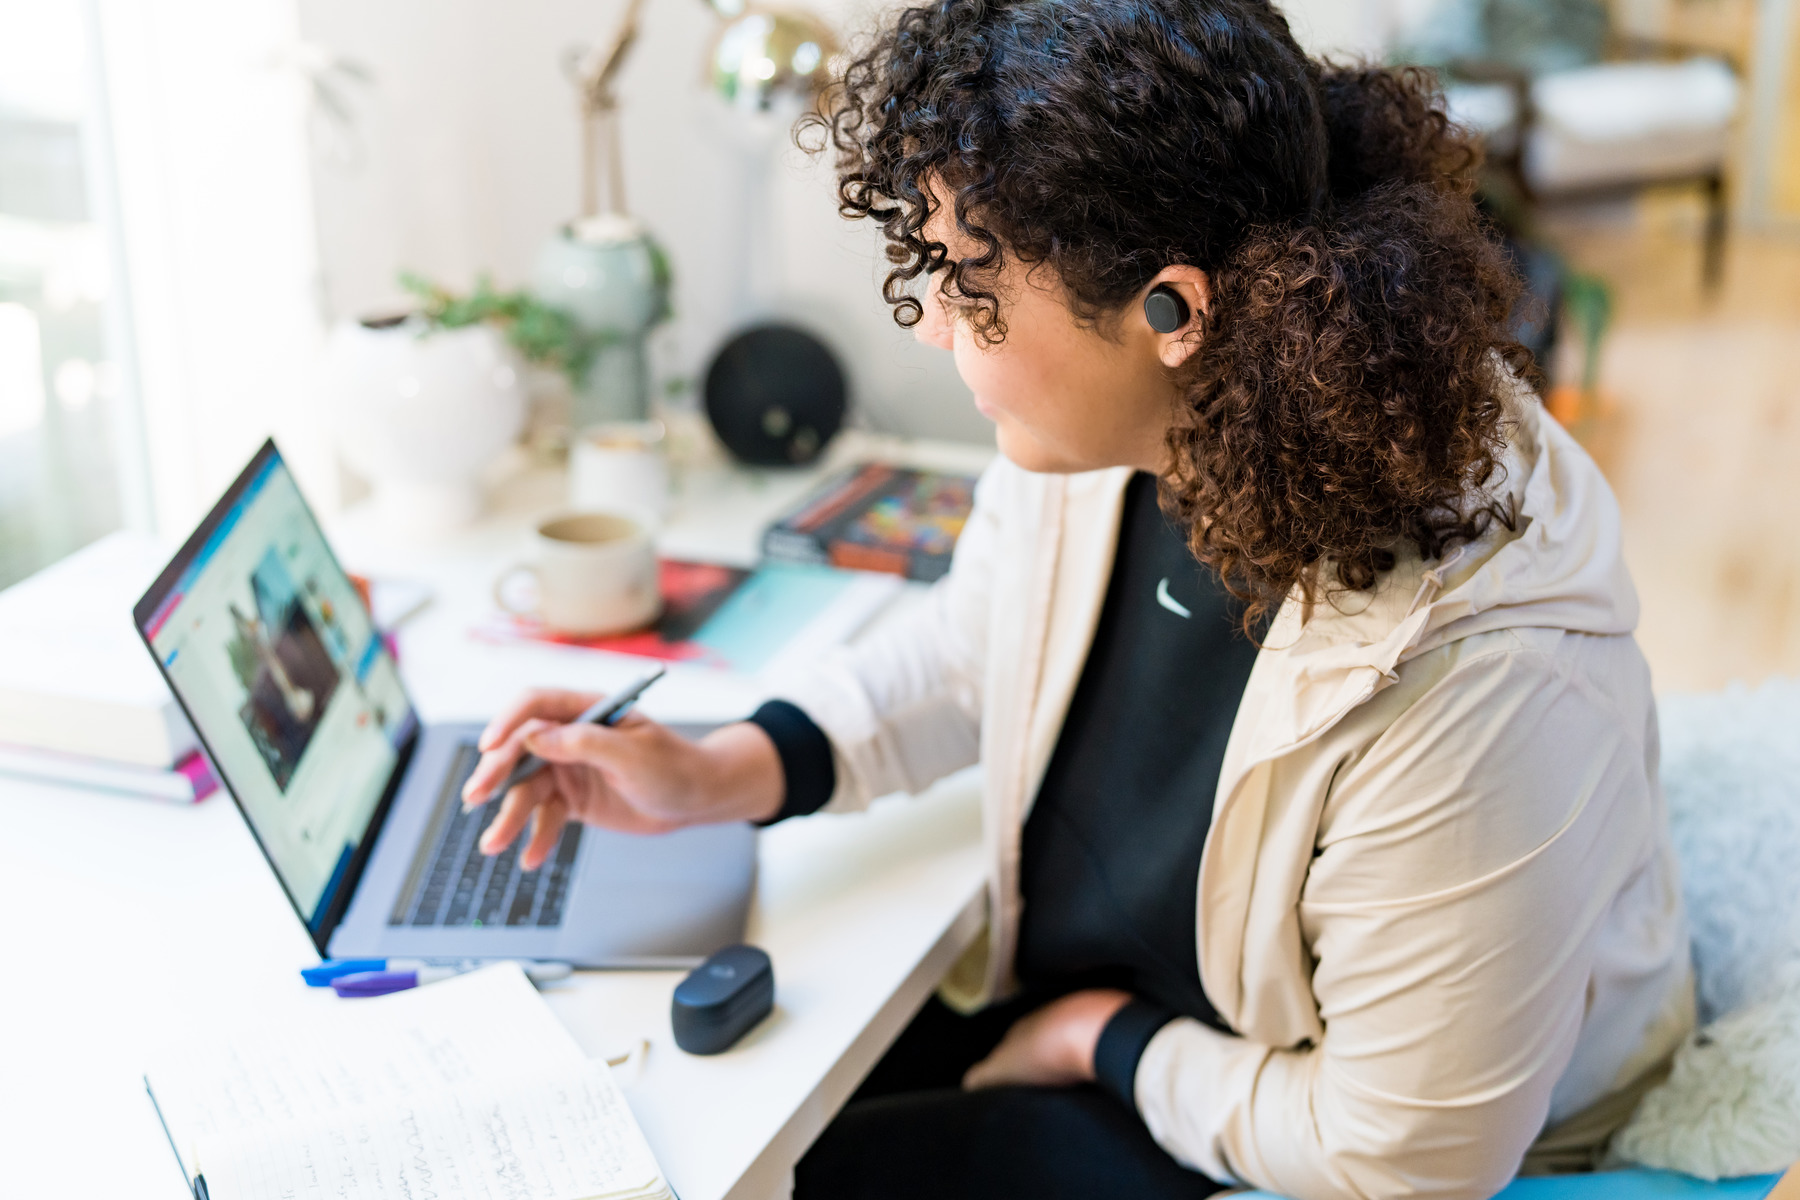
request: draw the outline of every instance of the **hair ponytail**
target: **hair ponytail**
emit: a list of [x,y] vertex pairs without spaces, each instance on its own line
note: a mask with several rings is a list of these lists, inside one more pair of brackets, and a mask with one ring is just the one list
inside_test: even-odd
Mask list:
[[1478,147],[1463,130],[1449,122],[1433,75],[1418,67],[1384,68],[1367,65],[1346,66],[1314,63],[1313,78],[1323,117],[1327,147],[1329,188],[1333,201],[1343,204],[1384,183],[1424,183],[1439,190],[1471,194],[1481,157]]

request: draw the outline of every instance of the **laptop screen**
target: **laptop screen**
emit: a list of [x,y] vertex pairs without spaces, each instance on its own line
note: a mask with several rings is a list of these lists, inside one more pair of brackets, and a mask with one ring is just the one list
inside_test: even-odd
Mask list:
[[139,627],[304,922],[316,933],[333,909],[416,722],[391,657],[360,597],[336,560],[273,443],[262,449],[138,607]]

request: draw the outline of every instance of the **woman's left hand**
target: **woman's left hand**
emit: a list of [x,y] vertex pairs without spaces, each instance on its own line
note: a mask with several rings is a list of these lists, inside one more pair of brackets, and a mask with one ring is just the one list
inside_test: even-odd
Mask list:
[[1110,989],[1092,989],[1069,994],[1015,1021],[997,1047],[984,1059],[969,1069],[962,1080],[965,1091],[1005,1086],[1067,1086],[1095,1080],[1094,1055],[1104,1026],[1131,998],[1127,992]]

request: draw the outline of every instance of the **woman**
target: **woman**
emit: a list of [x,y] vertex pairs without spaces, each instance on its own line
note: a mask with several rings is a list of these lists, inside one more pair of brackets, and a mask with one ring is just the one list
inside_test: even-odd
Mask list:
[[1592,464],[1519,383],[1525,357],[1505,331],[1518,289],[1470,202],[1473,155],[1420,76],[1310,62],[1273,8],[1256,0],[945,0],[905,11],[851,67],[822,127],[838,151],[843,211],[880,222],[890,247],[885,297],[925,341],[950,350],[1000,442],[949,575],[911,622],[844,652],[747,721],[690,745],[645,719],[616,730],[562,727],[591,697],[538,693],[492,725],[467,795],[478,801],[526,747],[558,765],[507,798],[487,837],[495,850],[534,824],[524,862],[540,863],[568,818],[635,830],[853,808],[982,760],[992,865],[988,936],[944,984],[957,1009],[928,1007],[799,1167],[800,1197],[1199,1195],[1238,1181],[1308,1200],[1389,1195],[1487,1196],[1518,1171],[1591,1162],[1693,1020],[1685,934],[1657,785],[1655,717],[1613,499]]

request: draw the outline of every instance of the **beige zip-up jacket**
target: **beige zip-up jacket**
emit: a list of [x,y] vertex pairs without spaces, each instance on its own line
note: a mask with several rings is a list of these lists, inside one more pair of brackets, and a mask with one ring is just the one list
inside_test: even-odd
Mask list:
[[[1139,1062],[1134,1097],[1151,1134],[1176,1159],[1211,1176],[1310,1200],[1400,1196],[1488,1197],[1513,1177],[1534,1141],[1604,1140],[1629,1107],[1618,1103],[1666,1060],[1694,1020],[1688,944],[1657,774],[1657,725],[1647,667],[1632,637],[1639,609],[1621,554],[1617,504],[1589,457],[1529,398],[1518,399],[1503,483],[1521,519],[1434,563],[1404,560],[1370,593],[1280,610],[1252,671],[1226,753],[1198,878],[1197,955],[1207,995],[1235,1036],[1182,1017],[1157,1033]],[[950,996],[972,1006],[1008,993],[1018,928],[1020,833],[1063,722],[1103,604],[1129,470],[1038,476],[999,460],[984,476],[952,570],[908,620],[845,650],[784,690],[831,738],[839,783],[828,809],[852,810],[885,793],[914,790],[979,759],[984,765],[984,835],[991,858],[989,936],[945,984]]]

